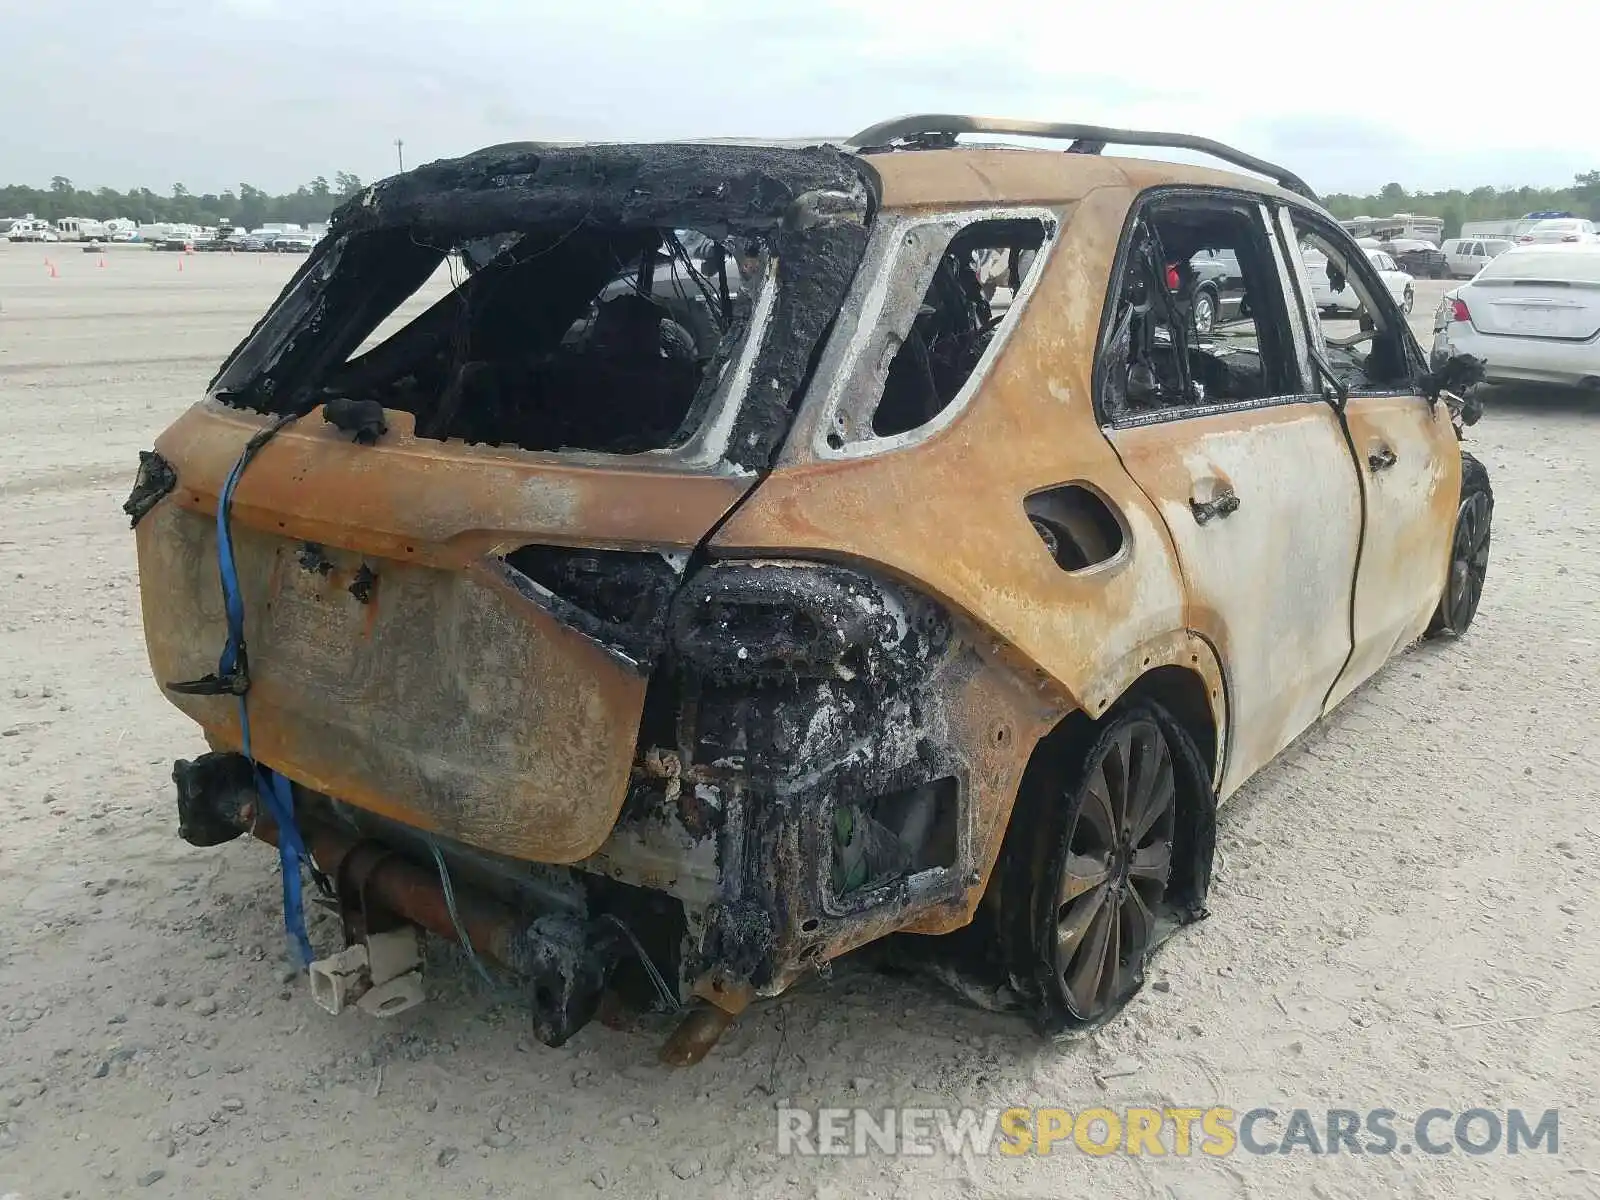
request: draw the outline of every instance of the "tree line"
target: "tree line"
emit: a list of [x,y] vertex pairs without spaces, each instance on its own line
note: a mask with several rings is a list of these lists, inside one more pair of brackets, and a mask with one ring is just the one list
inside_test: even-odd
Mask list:
[[268,222],[303,224],[325,221],[338,204],[365,186],[357,175],[337,171],[331,183],[323,175],[287,194],[274,195],[243,182],[236,191],[196,194],[181,184],[174,184],[168,196],[143,187],[120,193],[112,188],[79,189],[67,177],[55,176],[47,189],[16,185],[0,188],[0,217],[19,217],[29,214],[52,221],[71,216],[104,220],[122,216],[141,223],[183,223],[215,227],[225,221],[250,230]]
[[[75,216],[104,220],[123,216],[141,223],[186,223],[212,226],[228,221],[239,227],[255,228],[266,222],[305,224],[324,221],[342,200],[360,191],[364,185],[358,175],[337,171],[331,183],[323,175],[287,194],[274,195],[242,182],[237,191],[197,194],[177,183],[167,196],[142,187],[123,193],[107,187],[84,191],[62,176],[53,177],[48,190],[17,185],[0,188],[0,216],[18,217],[28,213],[49,220]],[[1332,192],[1323,201],[1335,216],[1343,219],[1359,215],[1386,216],[1399,211],[1439,217],[1445,222],[1445,237],[1456,237],[1464,221],[1517,218],[1530,211],[1565,210],[1600,222],[1600,170],[1576,175],[1572,186],[1561,188],[1485,188],[1410,193],[1398,182],[1387,183],[1379,192],[1364,196]]]
[[1563,211],[1600,222],[1600,170],[1576,175],[1572,186],[1561,188],[1503,188],[1481,187],[1468,191],[1409,192],[1398,182],[1387,183],[1378,193],[1362,196],[1338,193],[1323,196],[1325,205],[1337,218],[1344,219],[1360,215],[1387,216],[1400,211],[1442,218],[1445,238],[1458,236],[1461,225],[1467,221],[1517,218],[1534,211]]

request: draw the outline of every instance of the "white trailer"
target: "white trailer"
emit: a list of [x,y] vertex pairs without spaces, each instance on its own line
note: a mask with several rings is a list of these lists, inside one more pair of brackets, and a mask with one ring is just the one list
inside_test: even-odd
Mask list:
[[109,234],[105,224],[99,220],[79,217],[59,218],[55,223],[56,231],[61,241],[68,242],[82,242],[104,240]]

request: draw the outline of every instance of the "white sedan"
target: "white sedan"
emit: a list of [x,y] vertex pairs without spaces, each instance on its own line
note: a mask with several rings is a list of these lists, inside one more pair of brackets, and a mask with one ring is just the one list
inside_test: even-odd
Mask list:
[[[1347,279],[1339,290],[1334,290],[1328,277],[1326,256],[1312,248],[1304,248],[1303,258],[1310,277],[1314,302],[1317,308],[1326,313],[1359,310],[1362,306],[1359,297]],[[1384,285],[1396,303],[1408,314],[1414,305],[1413,276],[1400,269],[1386,250],[1364,247],[1364,252],[1377,271]]]
[[1600,244],[1521,245],[1492,260],[1472,281],[1446,294],[1436,314],[1432,359],[1436,367],[1452,354],[1470,354],[1485,360],[1487,378],[1494,382],[1528,382],[1600,388]]
[[1600,242],[1600,237],[1593,222],[1577,218],[1550,218],[1537,221],[1525,232],[1516,237],[1517,244],[1587,244]]

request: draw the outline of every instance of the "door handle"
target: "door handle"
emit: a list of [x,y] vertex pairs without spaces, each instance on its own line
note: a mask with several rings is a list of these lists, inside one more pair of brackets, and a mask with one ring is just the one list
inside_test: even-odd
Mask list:
[[1373,471],[1377,471],[1387,469],[1395,465],[1398,459],[1394,450],[1387,445],[1380,445],[1377,449],[1369,453],[1368,458],[1369,468]]
[[1237,495],[1230,490],[1225,489],[1218,492],[1213,499],[1207,502],[1200,502],[1191,497],[1190,504],[1192,513],[1197,524],[1202,526],[1217,518],[1224,519],[1239,509],[1241,503]]

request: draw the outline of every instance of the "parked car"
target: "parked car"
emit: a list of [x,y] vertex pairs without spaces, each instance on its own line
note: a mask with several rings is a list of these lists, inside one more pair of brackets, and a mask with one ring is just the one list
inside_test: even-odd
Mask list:
[[[1316,308],[1329,316],[1341,312],[1353,312],[1363,306],[1357,291],[1341,276],[1341,286],[1335,287],[1328,271],[1326,255],[1308,248],[1304,253],[1304,261],[1310,274]],[[1373,266],[1387,294],[1409,315],[1414,306],[1413,276],[1401,269],[1385,250],[1363,248],[1362,253]]]
[[1380,244],[1381,248],[1390,254],[1399,269],[1416,278],[1444,279],[1449,277],[1448,259],[1438,246],[1426,241],[1411,239],[1393,239]]
[[1203,336],[1211,335],[1219,324],[1239,318],[1245,302],[1245,289],[1236,254],[1231,250],[1205,249],[1188,259],[1194,278],[1189,290],[1189,302],[1194,333]]
[[275,236],[267,247],[275,252],[284,253],[309,253],[314,246],[316,241],[310,234],[301,232],[285,232]]
[[[213,750],[174,768],[180,834],[200,846],[251,833],[279,846],[285,920],[323,1005],[395,1012],[420,998],[418,926],[522,981],[538,1038],[558,1045],[592,1016],[605,989],[686,1015],[667,1057],[691,1061],[744,1006],[897,929],[920,933],[919,950],[989,980],[1051,1031],[1102,1024],[1130,1000],[1165,932],[1205,913],[1217,805],[1420,635],[1466,631],[1484,585],[1492,502],[1487,474],[1459,449],[1459,416],[1371,260],[1292,173],[1200,138],[956,117],[912,117],[866,129],[847,147],[511,144],[395,176],[362,192],[193,406],[159,437],[129,495],[150,664],[167,697],[202,728]],[[707,361],[672,353],[653,294],[663,260],[685,263],[683,228],[718,244],[667,285],[697,292],[721,328]],[[1231,254],[1249,304],[1202,339],[1168,271],[1202,253]],[[1360,336],[1334,340],[1303,293],[1302,241],[1373,297]],[[316,863],[350,944],[311,952],[298,889],[304,857]],[[443,296],[363,353],[354,351],[455,253],[472,264]],[[1238,173],[1097,153],[1109,142],[1204,149]],[[1019,267],[1011,301],[998,318],[984,298],[976,265],[998,250]],[[1083,153],[959,145],[959,134],[1068,140]],[[637,284],[599,304],[593,330],[562,344],[624,264]],[[740,295],[722,280],[730,256],[748,266]]]
[[1452,355],[1471,354],[1484,360],[1490,382],[1542,383],[1600,389],[1600,244],[1555,244],[1516,247],[1494,259],[1466,284],[1448,293],[1436,313],[1432,359],[1438,363]]
[[1451,278],[1470,278],[1476,275],[1481,268],[1500,254],[1510,249],[1515,244],[1511,239],[1475,238],[1448,239],[1441,248],[1446,257]]
[[1519,245],[1540,244],[1571,244],[1592,243],[1600,241],[1594,222],[1579,218],[1563,217],[1538,220],[1524,233],[1517,235],[1516,240]]

